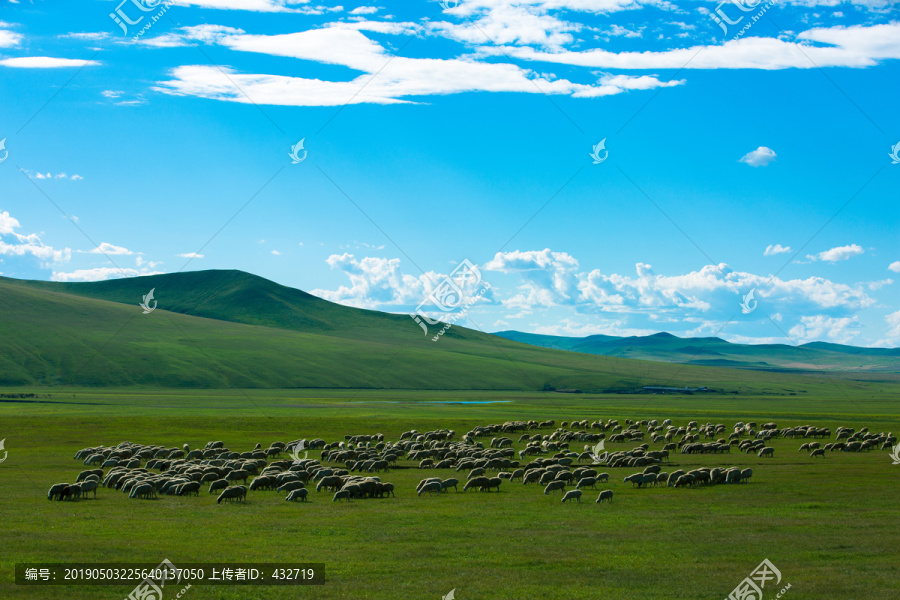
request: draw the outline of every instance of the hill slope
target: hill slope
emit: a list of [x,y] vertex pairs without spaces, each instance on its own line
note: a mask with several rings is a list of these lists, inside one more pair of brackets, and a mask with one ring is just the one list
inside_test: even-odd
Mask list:
[[710,366],[723,366],[758,370],[794,372],[837,370],[894,373],[900,373],[900,349],[865,348],[818,342],[794,346],[783,344],[748,345],[731,343],[717,337],[697,338],[680,338],[668,333],[661,333],[645,336],[620,337],[596,335],[578,338],[525,333],[516,331],[502,331],[494,335],[538,346],[599,355],[625,357],[646,360]]
[[[592,391],[634,390],[644,385],[706,386],[757,392],[811,389],[823,384],[816,378],[767,374],[763,379],[737,370],[664,364],[543,349],[455,326],[435,343],[408,317],[340,306],[241,272],[217,271],[156,276],[86,284],[27,282],[0,278],[0,385],[58,384],[104,386],[141,385],[171,387],[289,387],[540,390],[546,387]],[[155,286],[160,308],[144,316],[136,302]],[[207,315],[197,316],[164,310],[166,306]]]

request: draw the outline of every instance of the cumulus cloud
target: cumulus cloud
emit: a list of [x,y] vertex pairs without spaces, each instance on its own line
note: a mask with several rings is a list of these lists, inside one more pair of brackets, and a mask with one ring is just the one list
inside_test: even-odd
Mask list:
[[[64,263],[71,259],[71,250],[67,248],[59,250],[45,244],[41,240],[39,235],[35,233],[27,234],[19,234],[16,230],[21,228],[19,221],[10,215],[8,211],[0,211],[0,255],[19,256],[31,255],[43,261],[42,265],[50,263]],[[3,239],[4,236],[11,239],[7,241]]]
[[373,14],[379,11],[379,7],[369,6],[361,6],[350,10],[350,14],[356,15],[365,14]]
[[876,342],[874,345],[880,347],[896,347],[900,346],[900,310],[884,316],[887,327],[884,338]]
[[8,48],[18,46],[22,40],[24,36],[19,33],[0,28],[0,48]]
[[828,340],[836,343],[849,344],[859,333],[860,324],[857,316],[837,318],[829,317],[824,315],[802,316],[800,322],[789,330],[790,337],[799,343],[820,340]]
[[130,277],[148,275],[162,274],[162,272],[145,269],[138,270],[130,268],[102,267],[76,270],[71,272],[60,272],[54,271],[51,277],[51,281],[66,282],[89,282]]
[[888,270],[895,272],[900,273],[900,261],[896,261],[892,263],[888,266]]
[[790,253],[792,250],[790,246],[783,246],[779,244],[770,245],[767,246],[764,252],[764,256],[771,256],[786,253]]
[[864,253],[864,249],[860,246],[856,244],[851,244],[845,246],[837,247],[812,255],[807,255],[807,259],[829,262],[836,262],[846,260],[850,258]]
[[131,255],[134,253],[126,248],[114,245],[103,241],[99,246],[90,251],[89,253],[109,255]]
[[772,149],[764,146],[761,146],[756,149],[744,155],[738,162],[743,162],[753,167],[766,166],[776,159],[777,155]]

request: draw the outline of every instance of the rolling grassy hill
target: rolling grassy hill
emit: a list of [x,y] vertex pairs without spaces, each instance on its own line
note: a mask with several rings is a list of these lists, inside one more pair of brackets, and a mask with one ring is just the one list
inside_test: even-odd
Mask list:
[[645,336],[620,337],[601,335],[582,337],[567,337],[525,333],[516,331],[504,331],[496,333],[500,337],[544,347],[584,353],[696,365],[717,366],[771,371],[798,372],[836,370],[900,373],[900,349],[866,348],[819,342],[800,345],[774,344],[751,345],[730,343],[718,337],[696,338],[680,338],[668,333],[661,333]]
[[[335,388],[531,390],[550,388],[590,391],[632,391],[644,385],[708,386],[712,388],[767,393],[803,392],[834,385],[821,378],[782,374],[754,374],[740,370],[667,364],[546,349],[455,326],[435,343],[408,317],[341,306],[246,273],[235,271],[201,271],[90,283],[35,282],[0,278],[0,385],[145,386],[203,388]],[[160,308],[145,316],[136,303],[153,287]],[[848,381],[841,385],[865,387],[866,383]],[[895,386],[895,377],[883,381]]]

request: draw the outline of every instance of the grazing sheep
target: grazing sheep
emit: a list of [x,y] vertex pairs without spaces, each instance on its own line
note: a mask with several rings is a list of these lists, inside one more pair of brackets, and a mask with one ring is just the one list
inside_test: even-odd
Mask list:
[[449,487],[453,487],[458,493],[458,480],[454,478],[449,478],[442,481],[441,486],[442,490],[446,491]]
[[417,494],[419,496],[426,492],[433,492],[440,493],[443,489],[442,485],[440,481],[431,481],[422,486],[418,491]]
[[600,482],[608,482],[609,478],[609,474],[607,473],[601,473],[596,476],[597,481]]
[[191,482],[182,484],[177,487],[176,491],[176,495],[181,496],[188,495],[192,493],[195,495],[199,495],[199,490],[201,486],[200,482],[195,482]]
[[136,498],[147,499],[156,498],[156,489],[151,483],[140,483],[132,487],[128,498]]
[[382,485],[382,494],[386,496],[394,496],[394,484],[387,482]]
[[502,479],[511,479],[513,473],[509,472],[499,472],[497,476]]
[[84,498],[88,492],[93,492],[95,499],[96,497],[96,491],[99,486],[99,482],[95,480],[86,480],[81,483],[81,494]]
[[810,457],[814,457],[818,456],[825,457],[825,450],[822,448],[821,448],[813,450],[810,454]]
[[464,488],[464,492],[470,489],[481,489],[488,481],[488,477],[478,477],[468,480]]
[[523,469],[515,469],[517,470],[513,471],[510,477],[510,481],[514,481],[517,479],[521,479],[523,478],[525,474],[525,470]]
[[597,479],[593,477],[584,477],[578,481],[576,488],[578,489],[585,488],[596,488]]
[[305,489],[305,485],[301,482],[297,481],[290,481],[283,484],[277,488],[277,491],[282,492],[292,492],[299,489]]
[[549,495],[553,491],[560,490],[564,490],[565,486],[566,486],[566,482],[562,480],[555,480],[547,484],[544,490],[544,495]]
[[220,489],[225,489],[230,485],[226,479],[218,479],[211,482],[209,489],[209,494]]
[[345,490],[338,490],[334,495],[332,501],[338,501],[344,499],[350,502],[350,495],[349,491]]
[[630,475],[624,478],[623,482],[628,483],[626,482],[630,482],[633,484],[633,488],[636,484],[638,487],[642,483],[643,475],[644,474],[638,473]]
[[472,469],[468,475],[467,479],[470,480],[476,477],[484,475],[486,471],[485,468],[480,467],[478,468]]
[[286,498],[287,501],[300,501],[305,502],[308,494],[308,490],[304,488],[298,488],[290,491]]
[[523,479],[523,485],[527,485],[530,482],[538,482],[543,474],[538,468],[534,470],[528,471],[525,475]]
[[69,483],[59,483],[52,486],[51,487],[48,493],[48,500],[54,500],[52,499],[62,500],[64,494],[69,486]]
[[605,490],[600,492],[596,501],[596,503],[600,503],[605,500],[611,503],[613,495],[613,490]]
[[571,490],[565,493],[565,494],[562,498],[561,502],[565,503],[567,501],[573,499],[580,503],[580,499],[582,495],[582,491],[578,489],[574,490]]
[[774,448],[772,447],[764,447],[758,452],[758,456],[761,457],[767,456],[769,457],[773,457],[774,455]]
[[500,488],[502,481],[499,477],[494,477],[488,479],[486,483],[480,488],[482,491],[486,491],[490,492],[491,488],[497,488],[498,493]]
[[217,504],[220,504],[224,500],[227,502],[234,500],[245,501],[248,488],[245,486],[230,486],[221,493],[217,499]]

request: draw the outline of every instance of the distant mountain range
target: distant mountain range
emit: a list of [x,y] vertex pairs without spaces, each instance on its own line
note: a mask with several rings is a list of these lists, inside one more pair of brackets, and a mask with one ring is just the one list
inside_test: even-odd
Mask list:
[[[773,373],[726,368],[722,365],[802,371],[789,347],[777,347],[784,357],[776,366],[772,353],[756,354],[752,361],[739,352],[762,351],[764,347],[731,345],[718,339],[716,348],[732,350],[718,355],[702,340],[682,340],[666,334],[644,338],[556,338],[508,332],[502,337],[454,325],[435,343],[436,326],[427,337],[411,317],[343,306],[245,272],[210,270],[82,283],[28,281],[0,277],[0,386],[128,386],[186,388],[292,388],[636,392],[644,386],[707,387],[715,391],[763,394],[833,392],[835,383],[819,374]],[[852,375],[837,373],[846,389],[870,389],[867,382],[895,386],[900,377],[861,372],[865,369],[897,367],[896,351],[835,350],[811,345],[817,356],[824,356],[843,369],[861,369]],[[147,315],[138,304],[153,288],[156,309]],[[702,362],[713,366],[669,364],[680,360]],[[692,347],[703,351],[694,357]]]
[[494,335],[542,347],[590,354],[685,364],[785,372],[832,371],[855,371],[900,373],[900,349],[868,348],[820,342],[814,342],[797,346],[782,344],[764,344],[756,345],[731,343],[717,337],[693,338],[681,338],[664,332],[646,336],[621,337],[602,335],[582,337],[568,337],[525,333],[517,331],[501,331]]

